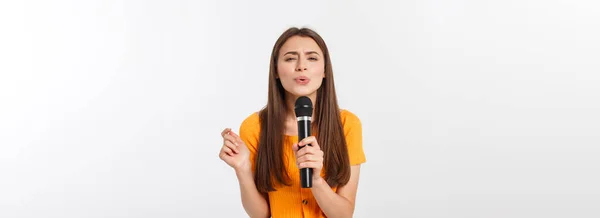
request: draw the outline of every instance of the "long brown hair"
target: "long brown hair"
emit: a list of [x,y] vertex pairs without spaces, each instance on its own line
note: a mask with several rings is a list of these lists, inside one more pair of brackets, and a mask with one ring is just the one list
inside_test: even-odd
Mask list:
[[328,50],[324,40],[313,30],[306,28],[297,28],[293,27],[286,30],[277,40],[272,51],[270,63],[268,91],[268,103],[259,113],[261,129],[256,161],[255,181],[258,191],[265,193],[276,190],[274,182],[285,185],[290,185],[290,178],[284,164],[283,137],[287,108],[285,91],[281,83],[277,78],[277,67],[279,52],[284,43],[293,36],[310,37],[317,43],[323,53],[325,64],[325,77],[317,93],[312,125],[313,132],[324,154],[323,169],[325,173],[324,179],[331,187],[342,186],[346,184],[350,177],[350,167],[348,153],[342,125],[340,118],[340,112],[335,91],[332,66]]

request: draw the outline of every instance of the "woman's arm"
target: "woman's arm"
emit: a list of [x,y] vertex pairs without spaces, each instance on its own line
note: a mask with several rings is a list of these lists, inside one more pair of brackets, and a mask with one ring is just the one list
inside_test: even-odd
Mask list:
[[258,191],[254,182],[253,173],[251,167],[250,154],[251,152],[245,142],[235,133],[228,128],[226,128],[221,134],[224,139],[222,148],[218,156],[234,169],[239,182],[243,207],[248,215],[253,218],[261,218],[270,217],[270,212],[268,203],[265,197]]
[[242,201],[243,206],[247,214],[252,218],[266,218],[270,217],[270,212],[268,203],[264,196],[258,191],[254,182],[252,171],[248,168],[243,170],[236,170],[236,174],[239,182]]
[[352,217],[354,212],[356,195],[357,191],[360,169],[360,165],[351,166],[351,174],[349,182],[345,186],[337,188],[337,193],[332,190],[331,188],[322,177],[320,177],[313,179],[313,183],[312,192],[319,206],[328,218],[341,218]]
[[318,142],[314,136],[309,136],[292,147],[296,157],[298,168],[313,168],[313,185],[311,189],[314,196],[320,208],[327,217],[334,218],[342,217],[343,218],[353,216],[356,195],[360,170],[360,165],[353,165],[350,167],[351,171],[350,179],[346,185],[337,189],[337,193],[332,190],[325,180],[321,177],[321,173],[323,165],[323,152],[320,148]]

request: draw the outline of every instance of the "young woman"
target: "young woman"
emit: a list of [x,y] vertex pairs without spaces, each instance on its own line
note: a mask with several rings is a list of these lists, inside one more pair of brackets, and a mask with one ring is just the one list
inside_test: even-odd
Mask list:
[[[359,180],[360,164],[366,161],[362,146],[362,127],[359,118],[348,110],[340,110],[337,101],[329,52],[323,39],[313,30],[305,28],[290,28],[283,33],[276,42],[272,51],[269,76],[268,103],[263,109],[248,116],[241,124],[239,135],[228,128],[222,131],[223,145],[218,156],[235,170],[239,182],[243,207],[250,217],[353,217],[356,195]],[[298,142],[297,124],[294,108],[295,101],[301,96],[308,96],[313,104],[312,135]],[[313,168],[312,188],[301,188],[299,168]]]

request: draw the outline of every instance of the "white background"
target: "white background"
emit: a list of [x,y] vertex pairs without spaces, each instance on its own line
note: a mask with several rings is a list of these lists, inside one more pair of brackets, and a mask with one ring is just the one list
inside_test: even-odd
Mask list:
[[50,217],[71,218],[94,217],[245,217],[234,172],[218,158],[221,129],[230,127],[237,131],[243,119],[266,104],[269,56],[276,39],[288,26],[311,27],[323,36],[331,53],[340,106],[356,113],[362,121],[367,164],[363,164],[354,217],[600,217],[600,5],[597,1],[549,0],[512,0],[302,1],[145,1],[120,0],[74,1],[1,1],[0,12],[0,217]]

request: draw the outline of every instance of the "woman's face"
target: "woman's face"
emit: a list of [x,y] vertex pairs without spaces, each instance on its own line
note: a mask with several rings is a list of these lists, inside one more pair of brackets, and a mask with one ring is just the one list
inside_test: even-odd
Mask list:
[[278,76],[285,90],[290,94],[296,97],[316,95],[316,91],[320,87],[325,76],[324,65],[325,63],[323,53],[315,41],[309,37],[293,36],[284,43],[279,52],[277,67]]

